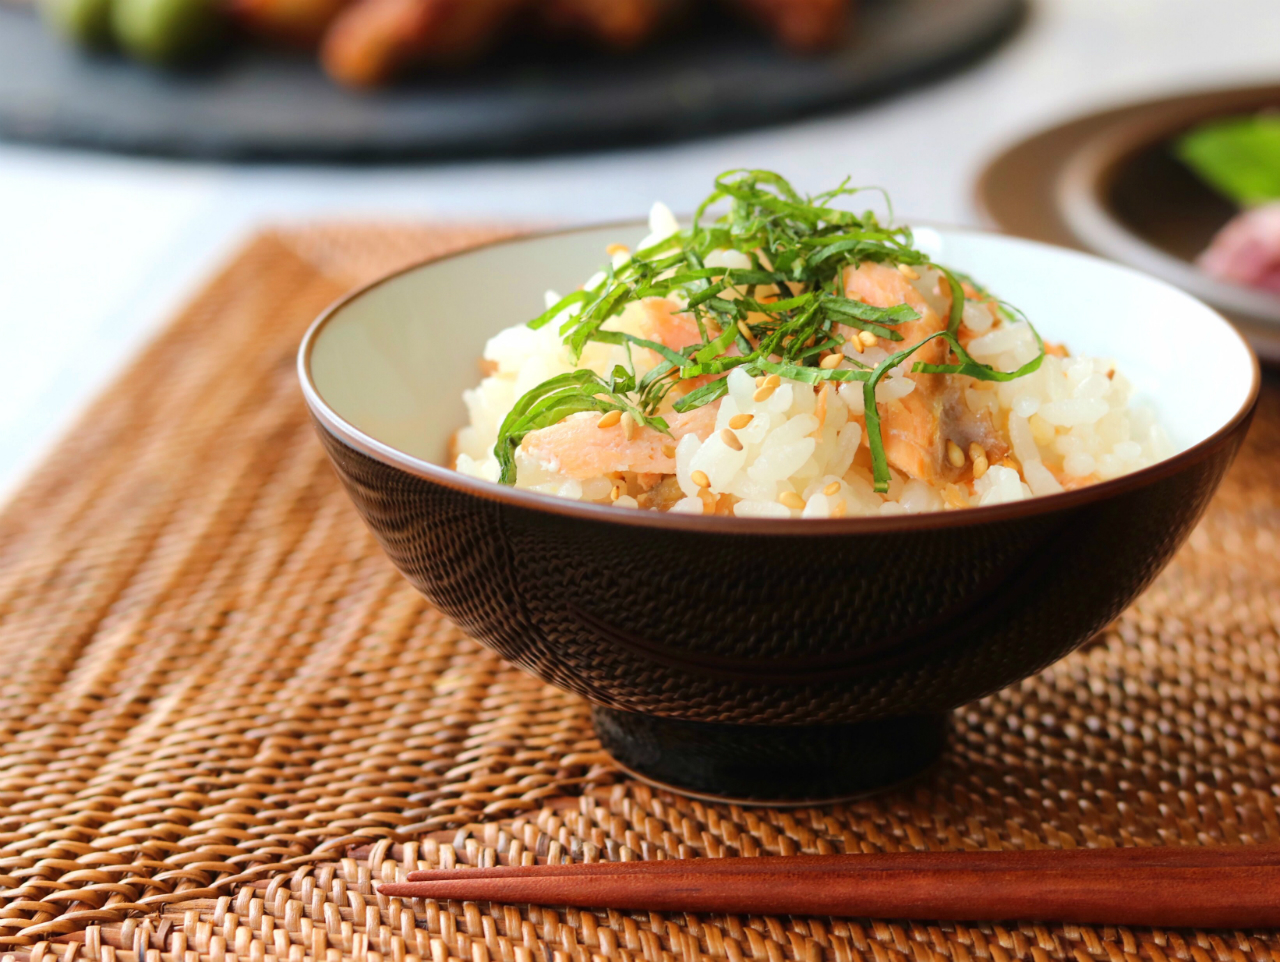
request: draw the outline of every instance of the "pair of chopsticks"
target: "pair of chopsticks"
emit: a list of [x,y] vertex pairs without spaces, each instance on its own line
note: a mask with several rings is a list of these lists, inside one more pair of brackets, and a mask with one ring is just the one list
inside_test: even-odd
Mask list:
[[993,852],[956,852],[672,860],[436,870],[409,873],[407,882],[381,884],[378,891],[389,896],[570,906],[581,908],[739,914],[847,916],[952,920],[1032,919],[1059,922],[1212,928],[1280,927],[1280,846],[1173,847]]

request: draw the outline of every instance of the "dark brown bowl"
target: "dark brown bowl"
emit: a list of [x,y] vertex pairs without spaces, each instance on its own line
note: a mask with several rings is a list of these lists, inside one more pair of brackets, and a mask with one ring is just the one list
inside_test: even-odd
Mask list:
[[[464,477],[442,466],[448,435],[466,420],[459,393],[479,379],[474,365],[488,336],[536,311],[544,287],[567,289],[592,271],[607,240],[632,241],[643,230],[630,226],[584,230],[503,243],[405,270],[344,298],[317,321],[300,347],[300,376],[323,442],[352,499],[395,565],[430,599],[469,632],[514,663],[591,701],[601,741],[622,765],[646,778],[694,794],[764,801],[809,801],[851,796],[912,776],[941,752],[949,710],[1017,681],[1068,653],[1113,619],[1158,573],[1198,519],[1242,440],[1259,391],[1256,360],[1238,335],[1212,310],[1165,284],[1085,255],[996,235],[922,230],[920,243],[936,245],[940,259],[981,278],[1037,319],[1047,333],[1096,354],[1103,345],[1181,428],[1182,452],[1153,467],[1088,489],[1014,504],[937,514],[831,520],[754,520],[662,514],[578,503]],[[1228,384],[1193,405],[1174,381],[1192,371]],[[1171,338],[1169,350],[1144,351],[1143,324]]]

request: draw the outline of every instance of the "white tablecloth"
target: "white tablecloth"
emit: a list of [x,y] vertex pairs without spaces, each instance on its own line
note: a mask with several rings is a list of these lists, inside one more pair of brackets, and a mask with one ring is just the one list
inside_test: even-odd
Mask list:
[[803,189],[820,190],[844,178],[889,189],[899,214],[961,224],[976,221],[971,185],[985,158],[1030,131],[1084,111],[1136,98],[1198,88],[1280,79],[1280,0],[1039,0],[1024,31],[992,57],[959,75],[876,105],[790,125],[678,145],[600,154],[388,168],[327,168],[213,165],[138,159],[0,145],[0,494],[10,489],[126,357],[181,301],[183,294],[256,225],[269,221],[335,217],[576,222],[642,215],[656,197],[678,210],[692,209],[718,171],[741,166],[776,168]]

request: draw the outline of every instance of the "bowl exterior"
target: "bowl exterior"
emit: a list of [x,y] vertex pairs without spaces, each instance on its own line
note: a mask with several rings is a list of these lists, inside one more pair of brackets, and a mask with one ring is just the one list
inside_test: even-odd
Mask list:
[[360,452],[318,422],[325,447],[354,503],[398,570],[459,625],[509,660],[549,682],[608,708],[688,721],[748,725],[829,725],[946,711],[1026,677],[1070,652],[1117,616],[1161,570],[1198,520],[1239,447],[1249,420],[1247,416],[1143,482],[1050,510],[1043,501],[1024,502],[1025,510],[959,524],[951,514],[907,529],[842,531],[837,523],[776,521],[777,534],[621,524],[529,508],[432,480]]

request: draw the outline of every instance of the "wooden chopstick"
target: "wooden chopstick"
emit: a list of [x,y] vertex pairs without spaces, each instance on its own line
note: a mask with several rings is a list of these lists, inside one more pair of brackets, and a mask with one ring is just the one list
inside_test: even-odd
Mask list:
[[443,870],[411,873],[407,882],[383,884],[378,891],[394,896],[659,911],[845,916],[961,920],[1028,919],[1081,923],[1206,927],[1270,927],[1280,925],[1280,846],[1127,848],[1061,851],[921,853],[680,860]]
[[[1240,846],[1173,846],[1097,849],[955,852],[878,853],[849,855],[787,856],[785,863],[787,870],[813,872],[866,872],[898,871],[906,864],[915,869],[963,869],[979,871],[1054,869],[1092,865],[1108,868],[1118,865],[1140,865],[1177,868],[1256,865],[1280,865],[1280,844]],[[565,865],[502,866],[487,868],[466,867],[411,872],[406,877],[408,882],[534,876],[575,876],[589,874],[688,874],[692,869],[701,874],[775,874],[780,870],[779,860],[767,858],[671,859],[647,861],[577,863]]]

